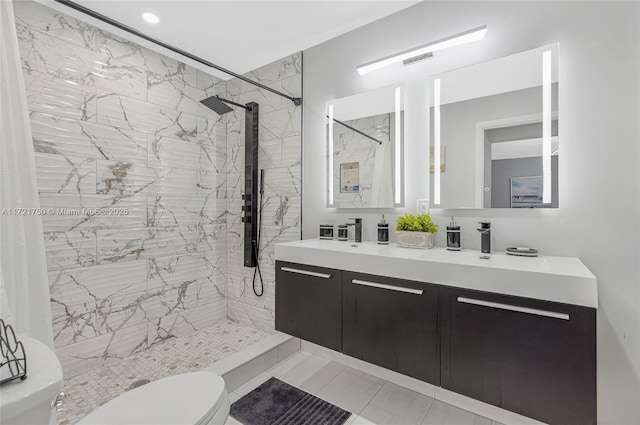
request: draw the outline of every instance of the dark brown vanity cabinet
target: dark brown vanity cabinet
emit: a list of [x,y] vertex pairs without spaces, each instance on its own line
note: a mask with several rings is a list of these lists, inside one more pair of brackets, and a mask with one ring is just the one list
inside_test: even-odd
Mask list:
[[342,275],[343,285],[343,353],[368,362],[436,385],[440,383],[439,339],[438,341],[438,287],[434,285],[391,278],[344,271]]
[[469,290],[443,287],[441,293],[440,319],[441,323],[441,387],[549,424],[566,425],[581,425],[596,424],[596,310],[591,308]]
[[276,295],[275,326],[277,330],[302,339],[338,351],[342,351],[342,282],[340,270],[276,261]]
[[596,309],[579,306],[358,273],[277,261],[276,266],[276,329],[300,338],[487,403],[553,425],[596,425]]

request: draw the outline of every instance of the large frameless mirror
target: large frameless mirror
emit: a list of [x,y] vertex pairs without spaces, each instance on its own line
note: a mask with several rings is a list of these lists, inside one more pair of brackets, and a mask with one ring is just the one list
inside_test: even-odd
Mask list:
[[403,184],[402,147],[404,120],[402,87],[395,85],[327,102],[326,114],[327,122],[327,206],[337,208],[391,208],[403,205]]
[[456,209],[461,208],[558,208],[558,165],[559,159],[558,118],[558,44],[554,44],[440,74],[431,78],[431,144],[430,154],[432,206],[436,208]]

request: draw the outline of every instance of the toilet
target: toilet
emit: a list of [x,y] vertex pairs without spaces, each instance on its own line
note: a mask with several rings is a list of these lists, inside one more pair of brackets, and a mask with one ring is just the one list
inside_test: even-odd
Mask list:
[[17,340],[23,343],[27,359],[27,378],[22,381],[18,379],[7,383],[0,388],[0,424],[5,425],[22,425],[45,424],[54,425],[56,421],[56,404],[62,401],[61,391],[63,386],[61,365],[55,353],[47,346],[40,341],[26,335],[17,334]]
[[229,415],[230,403],[223,379],[215,373],[204,371],[199,371],[166,377],[131,390],[106,403],[81,420],[77,425],[224,425]]

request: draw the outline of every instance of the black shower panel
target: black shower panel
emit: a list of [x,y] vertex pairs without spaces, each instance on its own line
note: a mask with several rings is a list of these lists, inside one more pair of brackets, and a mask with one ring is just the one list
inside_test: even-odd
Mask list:
[[259,153],[258,138],[258,132],[259,120],[258,118],[259,106],[256,102],[251,102],[246,105],[245,114],[245,182],[243,199],[244,201],[242,222],[244,223],[244,267],[256,267],[257,263],[258,225],[258,209],[259,203],[258,192],[259,188],[258,181],[258,157]]

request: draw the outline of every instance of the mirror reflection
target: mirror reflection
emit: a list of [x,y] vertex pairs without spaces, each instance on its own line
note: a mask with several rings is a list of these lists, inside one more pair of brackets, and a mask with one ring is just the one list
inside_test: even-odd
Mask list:
[[558,164],[559,160],[558,115],[558,45],[554,44],[438,75],[432,78],[431,187],[434,208],[558,208]]
[[392,208],[402,201],[395,184],[401,180],[396,174],[395,158],[402,140],[402,122],[401,89],[397,87],[387,87],[328,102],[327,107],[327,159],[328,168],[327,197],[329,206],[340,208]]

